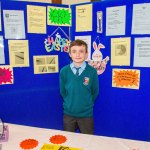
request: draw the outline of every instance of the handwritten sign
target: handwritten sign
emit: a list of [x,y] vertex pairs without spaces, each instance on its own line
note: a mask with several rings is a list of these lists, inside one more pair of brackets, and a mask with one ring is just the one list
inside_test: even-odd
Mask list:
[[112,86],[115,87],[128,88],[135,89],[139,89],[140,72],[139,70],[123,69],[113,69],[113,75]]

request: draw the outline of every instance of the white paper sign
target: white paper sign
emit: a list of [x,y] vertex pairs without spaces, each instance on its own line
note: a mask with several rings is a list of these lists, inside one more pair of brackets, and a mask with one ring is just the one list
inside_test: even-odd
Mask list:
[[132,27],[132,34],[150,34],[150,3],[145,4],[147,3],[143,4],[134,4],[133,7],[133,12]]
[[11,10],[3,10],[4,24],[5,38],[8,39],[25,39],[25,32],[24,17],[24,13],[23,11]]
[[5,64],[4,50],[3,38],[4,37],[0,36],[0,64]]
[[126,6],[121,6],[117,7],[110,7],[106,9],[106,35],[125,35],[125,31],[126,15]]
[[150,37],[146,37],[148,38],[135,38],[134,47],[134,66],[139,67],[150,67]]

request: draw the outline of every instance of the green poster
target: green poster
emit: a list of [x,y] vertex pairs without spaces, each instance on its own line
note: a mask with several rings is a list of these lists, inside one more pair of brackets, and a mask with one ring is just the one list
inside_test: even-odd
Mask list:
[[71,26],[71,17],[72,19],[71,13],[71,9],[69,8],[64,8],[58,7],[48,6],[48,7],[47,11],[48,9],[47,17],[48,21],[48,25],[52,25],[63,26]]

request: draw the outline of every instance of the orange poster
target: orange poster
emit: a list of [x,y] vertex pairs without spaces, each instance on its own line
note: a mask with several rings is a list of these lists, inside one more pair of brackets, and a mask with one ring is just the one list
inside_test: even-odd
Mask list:
[[135,89],[139,89],[140,74],[140,70],[126,69],[113,69],[112,85],[113,87],[126,88]]

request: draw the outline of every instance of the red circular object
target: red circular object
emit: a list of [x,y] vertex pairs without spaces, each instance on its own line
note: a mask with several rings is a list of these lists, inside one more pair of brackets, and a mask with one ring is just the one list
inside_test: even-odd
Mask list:
[[20,143],[20,147],[23,149],[31,149],[35,148],[38,144],[38,141],[34,139],[27,139],[25,140]]
[[65,142],[66,142],[67,138],[65,136],[61,135],[54,135],[56,136],[52,136],[50,139],[50,142],[54,144],[61,144]]

